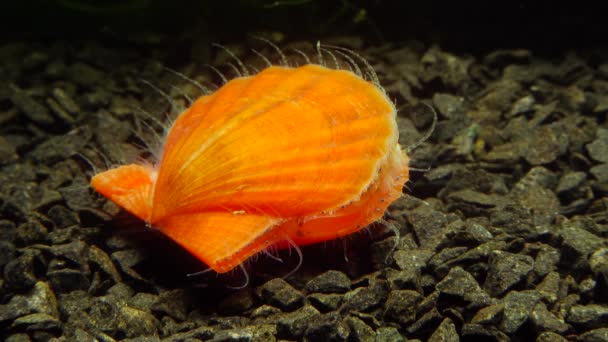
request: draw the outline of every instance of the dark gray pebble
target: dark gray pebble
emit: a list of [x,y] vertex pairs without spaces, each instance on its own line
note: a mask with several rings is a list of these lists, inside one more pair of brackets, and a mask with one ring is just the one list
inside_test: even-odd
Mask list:
[[53,124],[55,120],[47,108],[39,103],[31,97],[23,90],[12,84],[12,94],[10,98],[14,105],[18,108],[33,122],[40,125],[49,125]]
[[43,313],[59,319],[59,315],[57,301],[55,295],[47,283],[39,281],[35,285],[29,292],[23,295],[14,295],[7,304],[0,304],[0,322],[13,319],[27,314],[36,313]]
[[57,228],[65,228],[79,224],[80,222],[78,215],[71,210],[62,205],[55,205],[48,210],[47,215],[55,224]]
[[215,334],[215,329],[207,326],[203,326],[186,332],[180,332],[163,339],[163,342],[173,342],[194,341],[207,341],[213,338]]
[[115,297],[111,296],[96,297],[87,314],[81,313],[79,319],[83,320],[85,324],[96,330],[100,331],[115,338],[124,337],[130,338],[145,335],[154,335],[157,331],[158,322],[154,316],[149,313],[134,308],[128,307],[123,301],[117,301]]
[[255,304],[255,300],[253,292],[250,288],[245,288],[235,292],[228,296],[224,299],[218,304],[218,310],[225,314],[232,315],[241,313],[249,309]]
[[559,236],[563,239],[562,260],[567,260],[566,266],[573,269],[577,269],[581,267],[589,267],[588,260],[587,258],[596,250],[601,247],[602,241],[598,236],[582,228],[578,227],[576,223],[569,221],[563,223],[559,231]]
[[537,342],[567,342],[568,340],[562,336],[556,333],[552,332],[542,332],[537,336],[536,341]]
[[88,126],[82,126],[71,131],[66,134],[51,137],[36,147],[28,156],[37,162],[49,165],[62,161],[71,157],[82,150],[92,137],[92,133]]
[[68,67],[67,74],[70,81],[74,83],[89,89],[101,84],[105,78],[103,73],[97,69],[87,64],[78,62]]
[[394,257],[396,263],[398,267],[402,270],[416,270],[418,272],[427,266],[428,260],[432,257],[433,253],[431,250],[421,249],[409,249],[407,250],[399,250],[395,252]]
[[423,314],[412,324],[407,325],[406,331],[410,334],[417,336],[426,335],[433,331],[440,323],[443,317],[434,306],[431,310]]
[[442,233],[448,222],[446,215],[442,212],[438,211],[427,205],[421,205],[407,214],[407,219],[413,227],[419,242],[422,247],[430,244],[432,240]]
[[48,229],[41,223],[37,220],[29,220],[31,221],[22,224],[18,226],[15,232],[15,241],[19,246],[28,245],[38,243],[42,243],[46,242],[48,235]]
[[280,315],[276,321],[277,327],[277,337],[284,339],[297,339],[301,338],[311,321],[322,314],[311,305],[306,305],[293,312]]
[[445,318],[433,333],[428,341],[431,342],[456,342],[460,341],[460,339],[455,326],[451,319]]
[[559,273],[555,272],[549,272],[545,277],[536,287],[536,291],[540,294],[542,299],[549,304],[553,304],[558,299],[560,279]]
[[93,245],[89,247],[88,252],[88,258],[91,263],[103,271],[110,276],[115,283],[121,282],[121,276],[118,270],[107,253],[98,247]]
[[144,251],[137,249],[129,249],[127,250],[123,250],[112,253],[111,257],[113,261],[117,263],[122,271],[130,277],[136,280],[146,283],[149,281],[144,278],[135,271],[132,267],[136,265],[142,261],[146,258]]
[[466,340],[477,341],[489,341],[506,342],[511,340],[506,334],[497,328],[492,326],[488,326],[477,324],[469,324],[467,323],[462,326],[460,334],[462,338]]
[[595,160],[602,163],[608,163],[608,129],[602,128],[597,128],[597,138],[592,142],[586,145],[586,148],[588,152],[590,157]]
[[478,308],[490,304],[491,300],[487,293],[483,291],[473,276],[460,267],[454,267],[449,272],[437,285],[436,288],[440,292],[442,296],[454,297],[467,303],[470,303],[470,306]]
[[464,113],[464,98],[450,94],[444,93],[435,93],[432,98],[433,104],[438,110],[442,117],[449,119],[452,118],[457,118],[461,117]]
[[565,323],[562,319],[557,318],[553,313],[549,312],[545,304],[541,302],[536,304],[530,316],[533,325],[538,332],[549,331],[554,332],[558,334],[563,334],[569,329],[569,325]]
[[305,287],[309,292],[332,293],[343,293],[350,290],[351,282],[347,275],[342,272],[330,270],[312,279],[307,283]]
[[596,165],[589,169],[589,171],[594,177],[599,182],[604,183],[608,182],[608,163],[604,163],[602,164]]
[[560,194],[571,191],[583,184],[587,177],[585,172],[567,172],[562,175],[557,186],[556,191],[559,195]]
[[0,136],[0,166],[8,164],[17,161],[19,157],[16,151],[15,145],[14,147],[11,142],[10,142],[2,136]]
[[316,308],[320,311],[325,313],[329,311],[336,310],[341,304],[343,299],[343,295],[339,294],[330,294],[318,293],[314,293],[307,296],[307,300]]
[[527,290],[525,291],[511,291],[503,298],[504,308],[504,314],[503,319],[500,325],[502,331],[508,334],[512,334],[519,330],[529,318],[534,308],[540,299],[540,295],[536,292]]
[[308,325],[304,333],[304,340],[309,341],[346,341],[350,332],[348,326],[343,322],[342,318],[338,312],[332,312],[314,317],[308,323]]
[[389,294],[384,306],[384,316],[388,319],[395,321],[401,324],[407,324],[413,322],[416,318],[417,305],[422,301],[423,298],[421,294],[416,291],[408,290],[392,290]]
[[463,245],[471,247],[477,246],[483,243],[490,241],[493,237],[493,236],[484,225],[478,223],[472,222],[467,222],[463,224],[462,228],[455,231],[447,234],[447,239],[452,243],[458,245]]
[[34,313],[24,316],[20,317],[14,320],[11,326],[11,328],[16,330],[35,331],[39,330],[52,332],[57,333],[61,332],[62,328],[62,322],[57,318],[45,313]]
[[516,254],[500,251],[495,251],[490,254],[488,275],[484,284],[484,287],[489,294],[494,297],[499,297],[511,288],[525,279],[527,275],[533,268],[534,261],[532,257],[525,255]]
[[210,342],[250,342],[254,340],[254,335],[251,329],[241,328],[235,328],[237,329],[224,330],[216,332],[213,338],[208,341]]
[[386,274],[386,278],[389,283],[391,289],[395,290],[398,289],[409,289],[421,291],[421,272],[420,268],[410,267],[403,270],[394,270],[390,268],[385,268]]
[[590,304],[588,305],[576,305],[570,308],[570,310],[566,319],[568,323],[587,329],[604,328],[608,323],[608,306],[597,304]]
[[388,285],[386,281],[374,280],[366,287],[360,287],[348,292],[344,296],[344,302],[340,309],[341,312],[359,311],[365,311],[371,308],[376,307],[386,298],[388,290]]
[[292,310],[300,306],[302,303],[304,296],[301,292],[297,290],[284,280],[280,278],[275,278],[262,285],[259,290],[262,297],[267,304],[274,305],[285,310]]
[[504,306],[501,302],[497,304],[493,304],[486,307],[482,308],[475,314],[471,320],[471,323],[475,324],[490,325],[495,325],[501,321],[503,317]]
[[187,294],[184,290],[180,289],[176,289],[174,290],[166,291],[161,293],[158,297],[156,302],[151,306],[151,310],[155,313],[168,315],[180,321],[185,320],[188,312],[188,304],[190,301]]
[[52,95],[55,100],[69,113],[73,115],[79,114],[80,110],[81,110],[74,100],[61,88],[54,88],[52,91]]
[[67,269],[62,269],[58,270],[47,272],[47,276],[51,285],[53,289],[56,293],[61,293],[70,292],[76,290],[85,290],[89,288],[90,284],[89,280],[86,276],[81,270]]
[[353,316],[348,316],[342,321],[349,327],[350,331],[349,340],[357,342],[372,342],[376,341],[376,332],[368,325],[364,321],[357,317]]
[[39,261],[40,253],[34,250],[27,250],[27,252],[10,261],[5,265],[3,274],[4,276],[4,287],[10,290],[25,291],[31,288],[37,283],[36,266]]
[[452,247],[450,248],[444,248],[432,257],[429,261],[429,267],[434,270],[434,274],[442,278],[448,273],[451,265],[452,264],[447,262],[458,257],[469,249],[466,247]]
[[399,332],[396,327],[385,326],[387,327],[381,327],[376,330],[376,342],[403,342],[407,340],[399,333]]
[[[6,338],[5,342],[31,342],[31,340],[28,334],[22,333],[17,333],[10,335]],[[91,341],[89,342],[93,342],[95,341]],[[88,342],[90,341],[85,341]]]
[[0,270],[3,269],[6,264],[11,261],[15,259],[16,253],[16,248],[12,242],[3,240],[0,239]]
[[598,328],[600,329],[596,329],[588,331],[584,333],[577,338],[577,341],[582,342],[603,342],[608,341],[608,328]]
[[[138,292],[132,296],[128,300],[128,306],[147,312],[151,312],[152,305],[158,301],[158,295],[150,293],[142,292]],[[174,320],[170,316],[166,316],[162,318],[167,319]]]

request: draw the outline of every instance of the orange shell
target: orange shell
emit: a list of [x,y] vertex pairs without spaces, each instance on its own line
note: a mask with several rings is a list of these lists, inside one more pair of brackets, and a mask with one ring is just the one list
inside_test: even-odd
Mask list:
[[400,196],[404,184],[408,179],[408,158],[399,146],[395,107],[381,90],[351,72],[330,69],[317,65],[307,65],[298,68],[270,67],[254,76],[237,78],[227,83],[213,94],[201,97],[177,119],[167,136],[161,161],[154,167],[132,164],[105,171],[94,176],[91,183],[97,191],[167,235],[217,272],[227,272],[251,256],[271,246],[290,240],[300,245],[334,239],[357,231],[380,218],[389,204]]

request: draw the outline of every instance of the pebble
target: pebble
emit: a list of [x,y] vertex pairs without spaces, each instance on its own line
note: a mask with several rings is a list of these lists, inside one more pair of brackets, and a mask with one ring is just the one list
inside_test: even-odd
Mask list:
[[461,117],[464,113],[464,98],[450,94],[444,93],[435,93],[432,98],[433,104],[438,110],[443,117],[448,119],[452,118]]
[[489,295],[481,289],[478,283],[472,275],[460,267],[458,266],[451,269],[447,275],[437,284],[436,289],[440,292],[442,296],[455,297],[458,299],[470,304],[471,307],[482,307],[488,305],[491,301]]
[[41,313],[46,314],[59,319],[59,315],[57,301],[55,295],[47,283],[40,281],[39,280],[29,292],[23,295],[14,295],[7,304],[0,304],[0,322],[13,319],[25,315],[35,313]]
[[40,261],[36,260],[41,256],[36,251],[28,250],[28,252],[22,254],[18,257],[10,261],[5,265],[3,274],[4,288],[8,290],[19,291],[27,291],[36,285],[38,281],[36,273],[35,274],[36,264]]
[[487,277],[484,283],[484,287],[489,294],[493,297],[498,297],[525,279],[528,273],[533,269],[534,260],[531,256],[510,253],[501,251],[493,251],[490,255],[488,263],[488,272]]
[[556,193],[561,194],[571,191],[579,187],[583,184],[587,177],[586,172],[569,172],[562,175],[560,179],[556,189]]
[[597,136],[595,140],[588,144],[586,146],[587,151],[592,159],[601,163],[608,163],[608,129],[604,128],[597,128]]
[[304,297],[302,293],[297,290],[284,280],[280,278],[275,278],[262,285],[259,290],[264,301],[268,304],[273,305],[285,310],[293,310],[301,305]]
[[316,308],[321,312],[326,312],[330,311],[335,310],[340,306],[343,300],[343,296],[339,294],[330,294],[318,293],[314,293],[307,296],[308,301]]
[[231,294],[221,301],[218,305],[218,310],[223,313],[229,315],[235,315],[243,312],[251,308],[255,304],[255,300],[253,292],[250,288],[245,288],[235,292]]
[[11,323],[11,328],[18,331],[20,330],[31,331],[48,331],[52,332],[56,334],[61,332],[62,328],[62,322],[57,318],[45,313],[34,313],[24,316],[20,317],[14,320],[12,324]]
[[480,309],[473,317],[470,322],[473,324],[492,325],[499,323],[502,317],[504,310],[504,305],[500,303],[498,304],[493,304],[486,307]]
[[73,115],[79,114],[81,110],[74,100],[61,88],[53,88],[52,93],[53,98],[69,113]]
[[349,334],[349,328],[343,320],[338,312],[330,312],[330,313],[319,315],[312,318],[308,323],[304,333],[304,339],[308,341],[346,341]]
[[82,150],[85,145],[89,142],[92,137],[92,133],[90,129],[85,126],[84,128],[77,128],[64,135],[55,136],[48,139],[29,153],[30,158],[39,163],[51,165],[69,158]]
[[30,96],[23,90],[14,85],[11,85],[12,93],[10,98],[14,105],[18,108],[33,122],[40,125],[45,126],[52,125],[55,121],[53,117],[47,108],[39,103],[34,99]]
[[187,317],[188,309],[190,301],[186,292],[182,289],[174,289],[176,290],[164,291],[158,296],[156,302],[153,303],[150,308],[154,314],[168,315],[173,318],[180,321],[184,321]]
[[277,337],[285,339],[300,339],[303,335],[309,324],[314,318],[320,316],[320,312],[310,305],[305,305],[296,311],[284,314],[279,317],[276,322],[277,326]]
[[568,221],[563,224],[558,233],[563,241],[562,257],[569,261],[568,266],[574,269],[581,267],[589,267],[587,258],[596,250],[601,247],[602,241],[598,236],[584,229],[577,226],[573,223]]
[[433,333],[428,340],[430,342],[459,342],[460,339],[455,326],[451,319],[445,318]]
[[407,218],[409,222],[413,227],[421,247],[424,247],[431,244],[434,238],[435,238],[441,234],[448,223],[446,215],[426,205],[422,205],[413,210],[408,213]]
[[596,329],[588,331],[584,333],[578,337],[577,341],[582,342],[603,342],[608,341],[608,328],[598,328],[600,329]]
[[345,273],[333,270],[330,270],[312,279],[307,283],[305,287],[309,292],[330,293],[343,293],[349,291],[351,286],[351,281]]
[[536,342],[567,342],[568,340],[562,336],[556,333],[552,332],[543,332],[538,335]]
[[550,331],[559,334],[563,334],[569,329],[569,325],[562,320],[556,317],[553,313],[549,312],[545,304],[541,302],[536,304],[530,316],[530,320],[535,328],[538,332]]
[[0,135],[0,166],[12,163],[19,159],[16,149],[7,139]]
[[384,316],[401,324],[406,325],[413,322],[416,318],[417,307],[423,298],[417,291],[407,290],[392,290],[389,294],[384,306]]
[[349,338],[354,340],[363,342],[366,341],[374,341],[377,335],[373,328],[368,325],[364,320],[360,318],[362,315],[358,317],[353,315],[345,317],[344,321],[350,329],[350,333]]
[[504,308],[503,318],[500,324],[501,330],[508,334],[513,334],[521,328],[530,316],[534,308],[540,299],[540,295],[534,291],[527,290],[525,291],[511,291],[503,298]]
[[588,305],[576,305],[571,307],[566,319],[568,323],[587,329],[604,328],[608,323],[608,307],[604,305],[594,304],[590,304]]

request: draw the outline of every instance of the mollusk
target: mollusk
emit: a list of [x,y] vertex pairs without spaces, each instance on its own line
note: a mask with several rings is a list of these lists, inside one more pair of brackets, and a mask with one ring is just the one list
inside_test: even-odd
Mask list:
[[272,246],[287,246],[286,242],[304,245],[333,239],[353,233],[380,219],[388,205],[401,195],[403,185],[408,179],[408,158],[399,145],[395,107],[381,88],[348,71],[330,69],[319,65],[309,64],[296,68],[271,66],[255,75],[233,79],[212,94],[200,97],[177,118],[167,135],[160,160],[154,165],[132,164],[122,166],[96,174],[90,182],[97,191],[178,243],[218,273],[228,272],[251,256]]

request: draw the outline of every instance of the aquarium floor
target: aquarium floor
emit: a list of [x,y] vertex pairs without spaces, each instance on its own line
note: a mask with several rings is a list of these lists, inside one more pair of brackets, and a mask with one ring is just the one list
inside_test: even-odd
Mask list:
[[[370,62],[397,108],[402,146],[413,146],[432,125],[434,107],[440,120],[430,139],[409,153],[413,170],[403,196],[387,210],[385,221],[347,238],[303,248],[303,266],[290,277],[283,279],[298,263],[298,253],[288,250],[254,258],[245,267],[250,280],[246,287],[235,291],[247,279],[240,269],[224,275],[186,276],[206,268],[186,252],[93,192],[88,183],[93,172],[153,154],[161,121],[187,103],[184,94],[194,98],[200,94],[197,86],[164,69],[167,65],[202,83],[222,81],[202,64],[209,62],[230,75],[229,56],[220,50],[210,50],[211,61],[178,59],[163,46],[106,48],[96,41],[16,43],[0,45],[0,72],[6,80],[0,86],[0,339],[8,341],[271,341],[275,340],[344,341],[531,341],[608,341],[608,55],[604,51],[564,52],[548,57],[529,50],[497,50],[481,55],[466,55],[417,42],[370,46],[357,37],[339,37],[325,42],[356,50]],[[247,48],[254,47],[274,61],[280,60],[270,47],[228,44],[246,62],[260,68],[264,63]],[[287,45],[300,48],[314,58],[310,43],[293,42]],[[173,110],[165,97],[140,79],[159,87],[173,99]],[[287,57],[294,63],[303,60],[297,53]],[[400,228],[398,240],[387,224]],[[331,55],[325,53],[325,63],[332,65]]]

